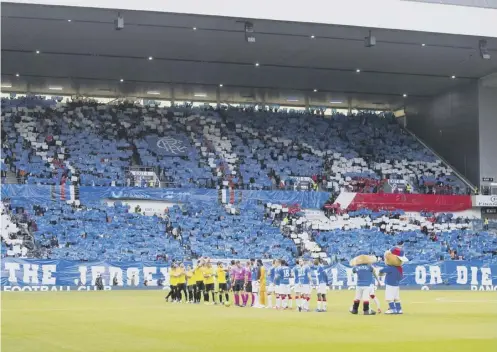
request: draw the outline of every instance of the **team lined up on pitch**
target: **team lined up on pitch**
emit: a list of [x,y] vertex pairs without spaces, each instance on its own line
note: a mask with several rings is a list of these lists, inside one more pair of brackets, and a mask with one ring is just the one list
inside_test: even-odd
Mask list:
[[[314,289],[317,294],[317,307],[316,312],[327,312],[327,304],[328,278],[325,263],[318,259],[312,261],[298,260],[298,264],[291,269],[285,260],[274,260],[268,271],[261,260],[252,259],[244,264],[239,261],[232,261],[227,268],[220,261],[214,266],[209,258],[201,258],[194,268],[181,264],[173,263],[170,274],[170,283],[171,289],[166,299],[175,303],[184,302],[198,304],[202,301],[206,304],[223,304],[227,306],[231,306],[230,292],[233,292],[234,305],[240,307],[287,309],[292,309],[294,301],[297,310],[306,312],[310,311],[309,302]],[[370,256],[365,252],[358,252],[350,262],[354,272],[357,276],[357,284],[353,304],[349,311],[353,314],[358,314],[359,306],[362,300],[364,315],[374,315],[381,312],[380,303],[375,294],[376,285],[382,285],[372,266],[376,261],[376,257]],[[385,298],[388,303],[389,307],[385,314],[403,314],[400,302],[399,285],[402,275],[402,264],[407,260],[401,247],[395,247],[385,253],[385,261],[387,265],[379,271],[379,275],[385,275]],[[370,308],[370,300],[376,304],[376,311]],[[293,285],[289,284],[292,278]]]

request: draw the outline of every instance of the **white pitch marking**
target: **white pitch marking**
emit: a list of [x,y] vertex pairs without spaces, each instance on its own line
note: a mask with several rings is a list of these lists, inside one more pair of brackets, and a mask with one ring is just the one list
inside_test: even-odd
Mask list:
[[484,303],[497,302],[497,300],[452,300],[448,299],[441,297],[443,298],[437,298],[433,301],[421,301],[409,302],[409,304],[425,304],[437,302],[442,303]]
[[444,297],[439,297],[441,298],[436,298],[436,301],[440,302],[449,303],[482,303],[497,302],[497,300],[493,299],[494,300],[454,300],[448,299]]
[[[162,309],[169,309],[170,304],[165,306],[136,306],[126,307],[104,308],[45,308],[23,309],[1,309],[2,313],[5,312],[32,312],[65,311],[121,311],[132,310],[155,309],[153,310]],[[338,304],[328,304],[327,307],[338,307],[343,306]]]
[[2,309],[2,312],[29,312],[58,311],[120,311],[124,310],[147,309],[167,309],[167,307],[152,306],[148,307],[138,306],[133,307],[127,307],[105,308],[46,308],[24,309]]

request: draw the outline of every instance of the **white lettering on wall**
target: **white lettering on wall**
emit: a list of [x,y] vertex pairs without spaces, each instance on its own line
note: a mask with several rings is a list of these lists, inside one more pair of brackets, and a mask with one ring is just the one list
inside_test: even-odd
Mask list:
[[153,279],[153,275],[157,273],[157,267],[145,267],[144,266],[143,271],[144,280],[148,280],[147,286],[157,286],[157,280]]
[[468,278],[468,271],[466,267],[464,266],[457,266],[456,271],[457,269],[457,276],[456,283],[459,284],[463,284],[461,285],[467,284]]
[[4,268],[5,266],[5,270],[8,270],[9,274],[8,281],[12,283],[17,283],[17,279],[16,272],[20,270],[20,263],[6,262]]
[[55,285],[56,283],[56,278],[51,275],[55,272],[56,272],[56,265],[42,265],[42,284],[45,285]]
[[128,268],[127,271],[126,276],[127,274],[127,285],[130,286],[138,286],[140,281],[139,269],[137,268]]
[[423,266],[416,266],[415,273],[415,280],[416,284],[423,285],[426,283],[426,275],[427,277],[426,268]]
[[105,272],[105,267],[103,266],[93,266],[91,267],[91,271],[92,277],[91,284],[95,285],[96,280],[99,275],[103,276],[102,277],[102,281],[103,285],[106,285],[106,281],[104,275],[103,275]]
[[[78,270],[80,274],[80,279],[81,285],[86,285],[87,281],[86,277],[87,275],[87,267],[85,266],[79,266]],[[79,284],[77,281],[76,284]]]
[[482,278],[481,285],[485,286],[488,285],[492,285],[491,270],[490,268],[486,267],[482,268],[480,268],[482,274]]
[[162,275],[163,275],[164,279],[164,286],[170,285],[169,284],[169,268],[165,267],[161,267],[159,270]]
[[352,270],[352,268],[346,268],[347,282],[347,286],[356,286],[357,284],[357,278],[354,274]]
[[429,266],[430,276],[430,284],[439,284],[443,282],[441,275],[441,270],[439,266]]
[[119,286],[123,286],[123,272],[120,268],[116,267],[109,267],[109,275],[110,285],[113,285],[113,281],[114,277],[117,277],[118,285]]
[[332,279],[332,285],[335,286],[343,286],[344,284],[342,280],[339,281],[338,278],[338,268],[333,268],[331,269]]
[[34,284],[38,284],[39,283],[38,274],[39,265],[35,264],[23,264],[24,273],[23,277],[23,281],[25,285],[30,283]]
[[471,285],[478,285],[477,275],[478,273],[478,267],[471,267]]

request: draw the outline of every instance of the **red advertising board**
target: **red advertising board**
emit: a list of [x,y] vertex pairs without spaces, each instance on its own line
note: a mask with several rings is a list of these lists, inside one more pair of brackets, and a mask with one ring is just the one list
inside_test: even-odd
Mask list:
[[467,195],[438,195],[416,194],[377,194],[357,193],[350,204],[348,208],[353,210],[362,208],[391,210],[400,209],[406,211],[411,211],[450,212],[461,211],[469,209],[472,207],[471,197]]

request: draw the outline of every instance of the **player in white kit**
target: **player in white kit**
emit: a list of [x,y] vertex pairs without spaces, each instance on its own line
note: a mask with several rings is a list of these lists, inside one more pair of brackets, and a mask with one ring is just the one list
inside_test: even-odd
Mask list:
[[268,300],[266,308],[276,308],[276,305],[273,305],[273,297],[275,294],[275,284],[276,264],[276,260],[273,260],[271,268],[269,270],[267,277],[268,282],[267,295]]
[[318,259],[314,259],[314,266],[316,271],[317,279],[317,307],[316,312],[327,312],[327,299],[326,295],[328,290],[328,277],[325,268],[324,263]]
[[299,279],[299,272],[298,274],[300,263],[303,259],[299,259],[296,266],[292,268],[292,275],[294,279],[293,292],[294,290],[294,298],[296,302],[296,308],[300,310],[302,302],[301,297],[301,285]]
[[310,266],[305,264],[304,260],[301,259],[299,263],[298,270],[297,269],[298,279],[300,284],[301,300],[301,305],[298,307],[300,311],[304,311],[309,312],[309,303],[311,295],[311,271]]

